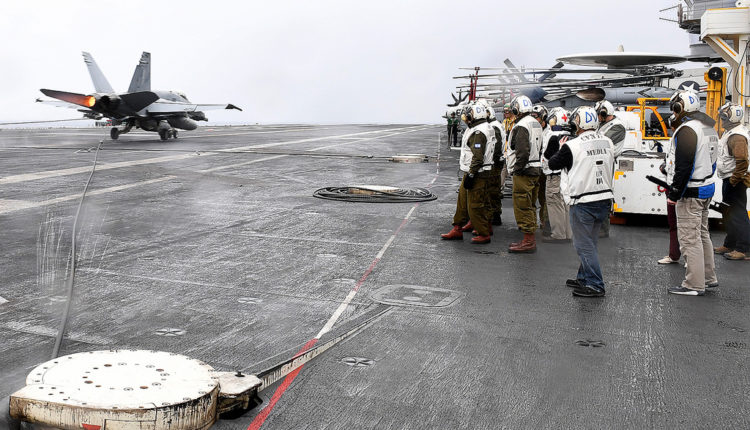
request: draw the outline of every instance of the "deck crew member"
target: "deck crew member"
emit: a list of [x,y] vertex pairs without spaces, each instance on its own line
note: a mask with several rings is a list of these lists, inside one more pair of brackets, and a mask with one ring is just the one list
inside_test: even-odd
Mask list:
[[[551,236],[551,232],[546,199],[546,176],[542,171],[540,177],[537,195],[537,202],[539,206],[539,220],[543,238]],[[531,115],[539,122],[542,128],[542,142],[539,148],[540,152],[540,162],[543,149],[544,129],[547,129],[547,123],[548,109],[542,104],[537,104],[533,106]]]
[[696,93],[689,91],[677,91],[670,100],[670,107],[673,113],[670,120],[676,128],[670,143],[666,159],[667,182],[671,185],[667,195],[668,203],[675,205],[677,220],[677,232],[681,252],[686,260],[686,275],[680,286],[667,288],[669,293],[684,295],[704,295],[707,288],[711,290],[719,286],[715,271],[713,246],[708,232],[708,217],[709,205],[715,189],[712,177],[714,173],[719,139],[714,127],[716,121],[700,111],[700,99]]
[[568,135],[568,131],[564,130],[563,126],[568,124],[569,113],[563,108],[557,107],[550,110],[547,116],[546,126],[544,130],[542,148],[542,170],[546,177],[546,201],[551,233],[550,237],[542,237],[543,242],[560,243],[570,242],[572,238],[569,216],[569,206],[565,203],[561,188],[561,170],[553,170],[549,168],[549,161],[560,148],[560,138]]
[[715,252],[730,260],[750,260],[750,222],[747,211],[747,189],[750,184],[750,178],[748,158],[748,143],[750,139],[748,128],[741,123],[744,113],[742,106],[726,102],[719,110],[719,115],[726,130],[720,139],[717,171],[717,175],[722,181],[722,201],[730,206],[723,214],[723,222],[727,233],[722,247],[715,248]]
[[441,235],[442,239],[449,240],[463,239],[463,231],[462,226],[470,220],[478,235],[470,241],[475,244],[484,244],[490,242],[490,217],[487,187],[491,173],[495,143],[494,133],[488,123],[488,112],[484,103],[473,102],[465,108],[462,117],[468,128],[463,137],[459,161],[460,170],[465,172],[459,191],[455,214],[453,220],[453,228],[449,233]]
[[502,225],[502,221],[501,217],[502,211],[502,200],[503,196],[502,189],[504,182],[504,178],[503,174],[505,161],[501,148],[505,146],[506,134],[503,125],[497,118],[493,109],[488,103],[489,120],[489,124],[494,134],[496,142],[496,147],[493,153],[493,164],[492,173],[488,189],[489,193],[490,205],[492,209],[491,225]]
[[[605,100],[601,100],[595,106],[599,120],[598,132],[605,135],[612,140],[615,148],[615,162],[623,151],[625,140],[627,133],[626,129],[623,123],[619,118],[615,116],[615,109],[611,102]],[[610,227],[609,216],[602,227],[600,237],[609,237]]]
[[614,170],[614,145],[609,138],[595,131],[597,127],[597,113],[592,107],[578,107],[571,115],[570,122],[577,137],[562,142],[560,149],[549,161],[549,169],[554,170],[562,170],[563,193],[570,208],[570,220],[573,236],[573,244],[581,261],[576,278],[567,281],[566,285],[574,289],[572,295],[583,297],[603,297],[606,290],[600,266],[597,247],[598,233],[604,220],[608,217],[614,195],[612,190]]
[[515,218],[519,228],[524,234],[522,241],[509,244],[509,253],[532,253],[536,251],[535,232],[537,228],[536,213],[536,203],[538,196],[541,167],[540,153],[542,134],[542,127],[531,115],[533,105],[528,97],[522,95],[515,97],[511,103],[511,110],[516,119],[509,138],[509,153],[505,156],[509,172],[513,177],[513,203]]
[[457,140],[458,132],[459,120],[456,116],[456,112],[452,112],[450,116],[447,121],[448,121],[447,125],[448,131],[449,146],[457,146],[458,144]]

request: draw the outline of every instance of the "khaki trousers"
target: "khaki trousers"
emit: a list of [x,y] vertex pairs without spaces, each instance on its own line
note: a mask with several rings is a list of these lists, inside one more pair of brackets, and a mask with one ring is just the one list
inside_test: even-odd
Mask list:
[[569,216],[569,206],[565,204],[560,185],[561,175],[547,175],[546,186],[546,202],[551,230],[551,237],[554,239],[572,239],[572,231]]
[[537,221],[536,204],[538,199],[540,176],[531,176],[513,175],[513,203],[515,219],[520,230],[525,233],[531,234],[535,233],[538,225]]
[[497,216],[499,217],[502,212],[502,194],[501,173],[501,169],[494,167],[492,168],[491,175],[488,179],[488,195],[490,210],[490,218]]
[[708,230],[708,215],[710,199],[684,198],[676,202],[677,232],[681,253],[685,257],[687,265],[685,279],[682,283],[683,287],[694,290],[704,290],[707,283],[714,283],[718,282],[715,270],[713,247]]
[[483,177],[475,177],[472,190],[465,190],[462,180],[457,201],[456,210],[453,220],[453,225],[462,226],[470,220],[474,228],[480,236],[489,236],[490,222],[491,215],[488,194],[488,179]]

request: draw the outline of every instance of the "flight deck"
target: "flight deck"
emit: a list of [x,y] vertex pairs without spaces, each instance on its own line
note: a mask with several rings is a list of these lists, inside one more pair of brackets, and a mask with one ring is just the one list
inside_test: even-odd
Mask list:
[[[440,241],[440,234],[450,229],[458,188],[457,155],[440,136],[443,125],[266,125],[201,128],[165,142],[154,134],[134,131],[113,142],[105,129],[0,129],[0,242],[2,246],[0,297],[0,412],[6,412],[9,396],[24,386],[28,373],[50,359],[66,303],[74,216],[101,140],[96,166],[78,219],[76,276],[61,355],[117,349],[162,351],[194,358],[224,372],[258,373],[337,336],[350,335],[260,393],[263,403],[240,416],[217,421],[213,429],[471,429],[564,428],[749,428],[750,294],[748,263],[715,258],[720,289],[697,298],[668,295],[665,288],[678,285],[685,274],[682,265],[657,266],[656,261],[669,250],[666,218],[612,226],[610,237],[599,241],[599,252],[608,295],[597,299],[574,298],[564,282],[575,275],[579,261],[572,245],[539,243],[536,254],[507,254],[508,243],[520,239],[509,198],[504,199],[503,226],[495,226],[491,244],[472,246],[468,232],[462,241]],[[351,203],[314,198],[317,189],[357,185],[429,189],[438,200],[416,203]],[[398,154],[425,154],[428,162],[399,164],[389,159]],[[714,244],[723,241],[724,231],[712,231]]]

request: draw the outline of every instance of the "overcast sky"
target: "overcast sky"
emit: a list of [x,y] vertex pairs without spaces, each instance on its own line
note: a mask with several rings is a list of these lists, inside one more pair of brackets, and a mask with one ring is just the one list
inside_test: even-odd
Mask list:
[[659,14],[658,10],[676,4],[679,0],[655,0],[481,1],[402,0],[230,1],[71,1],[7,0],[0,2],[0,53],[2,57],[0,122],[78,117],[74,110],[34,104],[41,87],[76,92],[94,92],[80,52],[90,51],[116,91],[125,91],[142,50],[152,53],[152,89],[184,91],[193,103],[235,103],[245,111],[209,111],[210,120],[255,123],[438,123],[456,83],[452,78],[461,66],[495,66],[508,56],[519,66],[550,67],[557,56],[582,52],[614,51],[622,43],[626,50],[687,54],[689,36],[674,23],[658,20],[659,15],[674,19],[676,11]]

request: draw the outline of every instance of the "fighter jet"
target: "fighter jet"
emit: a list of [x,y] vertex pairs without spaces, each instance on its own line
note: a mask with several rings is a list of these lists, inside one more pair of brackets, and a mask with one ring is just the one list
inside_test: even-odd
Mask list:
[[115,126],[110,131],[111,139],[116,140],[121,134],[128,133],[134,127],[149,131],[157,132],[162,140],[177,138],[177,129],[193,130],[198,127],[197,121],[208,121],[203,111],[217,109],[241,109],[233,104],[194,104],[184,94],[176,91],[152,91],[150,75],[150,53],[143,52],[139,63],[136,67],[127,93],[116,93],[89,52],[82,52],[95,89],[94,93],[85,94],[46,89],[39,90],[45,95],[61,101],[48,101],[37,99],[38,102],[74,108],[83,113],[84,117],[93,119],[110,118]]

